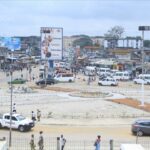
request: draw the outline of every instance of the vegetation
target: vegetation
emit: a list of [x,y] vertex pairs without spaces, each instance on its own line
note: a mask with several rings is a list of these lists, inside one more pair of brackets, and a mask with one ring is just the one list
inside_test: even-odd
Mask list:
[[81,37],[73,42],[73,46],[76,47],[76,46],[80,46],[81,49],[85,47],[86,46],[93,46],[93,43],[89,36],[85,35],[81,35]]

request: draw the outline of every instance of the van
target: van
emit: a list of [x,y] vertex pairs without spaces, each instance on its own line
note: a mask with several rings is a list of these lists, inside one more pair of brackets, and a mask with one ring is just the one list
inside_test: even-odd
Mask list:
[[146,150],[139,144],[121,144],[120,150]]
[[94,66],[86,66],[86,68],[84,70],[84,75],[95,75],[96,71],[96,67]]
[[73,82],[74,81],[74,77],[72,73],[60,73],[62,74],[58,74],[53,78],[57,81],[64,82]]
[[111,71],[111,69],[109,68],[97,68],[97,74],[100,75],[110,75]]
[[131,77],[130,76],[129,72],[125,71],[121,72],[122,71],[117,71],[119,72],[114,73],[113,77],[115,78],[113,79],[125,81],[130,80]]

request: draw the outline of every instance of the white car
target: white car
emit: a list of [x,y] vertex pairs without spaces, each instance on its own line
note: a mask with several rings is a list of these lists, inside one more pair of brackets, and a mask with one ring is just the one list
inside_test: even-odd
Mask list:
[[[31,119],[28,119],[23,116],[19,114],[12,114],[12,123],[11,125],[12,129],[17,129],[21,132],[23,132],[29,130],[34,127],[35,124],[34,123]],[[7,114],[0,115],[0,128],[6,128],[4,127],[9,128],[10,128],[10,115],[9,113],[5,113]]]
[[117,86],[118,84],[118,83],[115,79],[111,78],[103,78],[105,79],[99,80],[98,85],[104,86],[102,85],[107,86]]
[[143,84],[148,84],[148,81],[139,77],[137,78],[136,78],[132,81],[136,84],[140,84],[145,83]]

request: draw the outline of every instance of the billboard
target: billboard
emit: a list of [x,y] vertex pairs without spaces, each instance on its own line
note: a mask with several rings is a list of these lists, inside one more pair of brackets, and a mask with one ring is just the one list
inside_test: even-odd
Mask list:
[[8,37],[0,37],[0,46],[5,47],[6,47],[12,51],[16,50],[20,50],[21,46],[21,43],[20,38]]
[[57,28],[45,27],[41,27],[41,58],[43,59],[56,60],[60,60],[62,59],[63,51],[63,28]]

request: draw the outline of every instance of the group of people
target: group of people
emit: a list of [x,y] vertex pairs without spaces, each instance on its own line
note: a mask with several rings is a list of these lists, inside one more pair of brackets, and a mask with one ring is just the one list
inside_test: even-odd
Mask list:
[[[40,121],[41,119],[41,112],[38,108],[37,110],[37,114],[36,116],[33,110],[31,113],[31,118],[33,121],[37,121],[35,120]],[[36,117],[37,117],[37,118],[36,119]]]
[[[44,150],[44,144],[43,131],[40,131],[39,134],[40,134],[39,137],[38,144],[37,142],[39,150]],[[66,141],[66,140],[63,136],[62,134],[59,139],[59,150],[64,150],[65,145]],[[31,137],[30,144],[29,142],[31,150],[35,150],[36,146],[34,138],[34,134],[32,134]]]
[[[40,130],[39,135],[40,133],[38,143],[39,150],[44,150],[44,144],[43,131],[41,131]],[[31,150],[35,150],[36,145],[34,141],[34,134],[32,134],[31,137],[30,144],[29,142]]]

